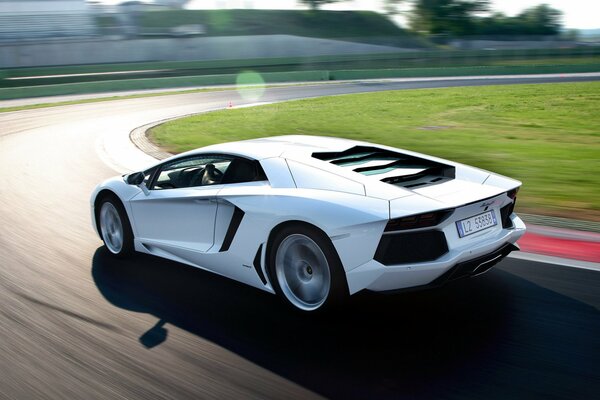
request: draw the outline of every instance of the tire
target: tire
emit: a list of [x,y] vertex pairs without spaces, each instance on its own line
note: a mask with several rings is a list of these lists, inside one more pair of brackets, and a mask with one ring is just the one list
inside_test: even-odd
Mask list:
[[278,295],[290,306],[297,310],[309,313],[330,309],[343,303],[348,296],[348,289],[345,274],[337,253],[330,240],[323,232],[309,225],[299,224],[293,224],[285,227],[276,233],[269,247],[269,272],[273,286]]
[[98,224],[101,237],[107,250],[113,255],[118,258],[124,258],[134,253],[133,234],[129,220],[121,202],[114,197],[110,196],[101,199],[97,213]]

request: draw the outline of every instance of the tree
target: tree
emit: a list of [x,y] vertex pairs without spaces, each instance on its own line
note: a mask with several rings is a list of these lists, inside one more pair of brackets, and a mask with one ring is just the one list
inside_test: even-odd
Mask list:
[[386,14],[389,15],[396,15],[400,13],[400,12],[399,8],[402,3],[406,3],[408,1],[406,0],[384,0],[384,3],[383,8]]
[[324,5],[341,1],[342,0],[300,0],[300,3],[304,4],[308,6],[313,10],[317,10],[323,5]]
[[489,5],[489,0],[414,0],[414,5],[409,19],[410,25],[413,30],[425,32],[432,34],[449,34],[461,36],[473,33],[475,29],[475,24],[476,14],[487,10]]
[[556,35],[560,33],[562,12],[547,5],[543,4],[525,10],[519,14],[513,17],[508,17],[501,13],[496,13],[488,17],[480,18],[477,21],[476,34],[483,35],[513,35],[517,36],[532,35],[541,36]]
[[570,29],[564,33],[564,38],[571,41],[577,41],[581,40],[580,34],[579,30],[575,29]]
[[519,21],[526,33],[538,35],[555,35],[560,33],[562,13],[561,11],[553,8],[546,4],[543,4],[527,9],[515,17]]

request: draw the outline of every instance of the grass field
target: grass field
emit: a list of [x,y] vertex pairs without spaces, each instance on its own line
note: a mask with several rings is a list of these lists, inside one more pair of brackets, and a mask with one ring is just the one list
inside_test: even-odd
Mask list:
[[600,221],[600,87],[600,82],[585,83],[497,86],[396,91],[329,97],[288,102],[252,108],[214,112],[186,118],[160,125],[151,131],[151,138],[160,145],[175,152],[226,141],[285,134],[300,134],[338,136],[386,144],[447,158],[517,178],[523,182],[518,204],[520,211]]

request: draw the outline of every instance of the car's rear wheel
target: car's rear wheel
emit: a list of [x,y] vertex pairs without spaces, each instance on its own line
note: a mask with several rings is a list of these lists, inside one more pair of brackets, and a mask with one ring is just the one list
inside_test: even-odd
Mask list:
[[121,203],[117,200],[111,197],[107,197],[100,202],[100,208],[98,214],[100,232],[104,243],[109,252],[118,257],[124,257],[130,255],[133,251],[133,235],[129,221],[125,211]]
[[306,225],[295,225],[286,227],[277,233],[272,242],[269,265],[271,278],[276,290],[286,301],[290,305],[299,310],[310,312],[325,309],[340,303],[347,297],[348,293],[345,275],[337,254],[329,238],[319,230]]

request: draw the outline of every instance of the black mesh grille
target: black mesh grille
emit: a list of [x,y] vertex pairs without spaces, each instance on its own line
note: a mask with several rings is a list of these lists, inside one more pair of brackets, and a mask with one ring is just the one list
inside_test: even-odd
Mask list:
[[448,252],[448,248],[445,236],[442,231],[432,230],[408,233],[388,234],[382,236],[374,258],[379,262],[386,265],[432,261],[440,257]]

